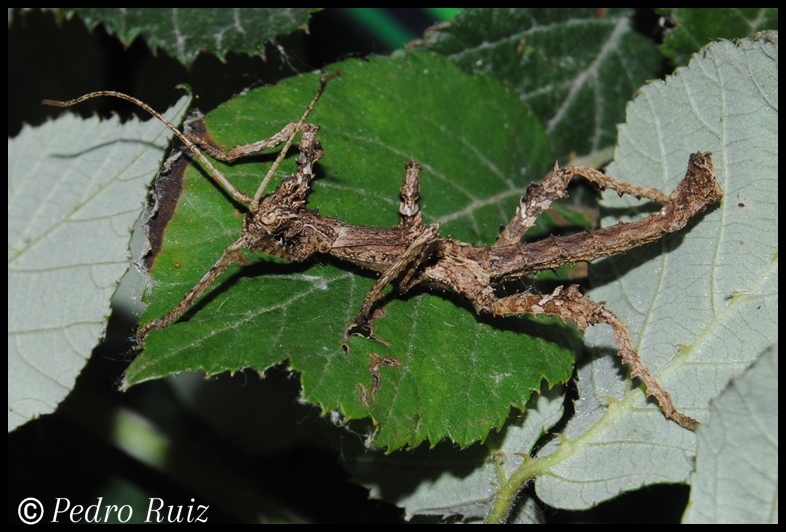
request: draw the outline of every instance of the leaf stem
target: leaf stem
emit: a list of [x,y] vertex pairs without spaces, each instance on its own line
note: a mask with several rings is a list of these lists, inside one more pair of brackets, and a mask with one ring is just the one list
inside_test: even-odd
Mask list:
[[499,489],[490,511],[485,520],[486,524],[501,524],[506,522],[511,512],[517,496],[523,487],[532,479],[544,474],[554,466],[564,460],[575,452],[579,446],[567,439],[564,435],[557,433],[561,440],[561,446],[553,453],[541,458],[533,458],[522,454],[524,462]]

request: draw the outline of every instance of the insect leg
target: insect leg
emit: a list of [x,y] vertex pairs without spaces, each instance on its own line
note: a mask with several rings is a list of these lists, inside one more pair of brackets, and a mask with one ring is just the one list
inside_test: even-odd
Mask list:
[[518,314],[545,314],[556,315],[577,325],[579,329],[584,330],[589,326],[601,323],[607,324],[612,328],[620,357],[623,363],[631,366],[631,376],[639,378],[645,385],[647,396],[654,397],[666,417],[672,419],[680,425],[694,431],[698,424],[696,420],[679,412],[675,406],[669,393],[662,387],[651,373],[635,349],[633,339],[626,323],[612,312],[606,309],[602,303],[598,304],[579,292],[577,285],[572,285],[565,288],[560,286],[551,295],[519,294],[501,298],[492,303],[488,310],[495,315]]

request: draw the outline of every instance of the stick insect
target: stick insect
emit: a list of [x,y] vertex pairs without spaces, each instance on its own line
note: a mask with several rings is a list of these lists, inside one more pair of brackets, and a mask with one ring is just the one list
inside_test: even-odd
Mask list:
[[[419,207],[421,166],[413,160],[406,164],[403,184],[400,191],[399,224],[393,227],[370,227],[354,225],[321,215],[304,205],[315,175],[315,165],[325,154],[317,137],[318,127],[306,121],[333,75],[322,78],[318,91],[298,121],[287,125],[271,138],[228,149],[213,143],[200,123],[183,133],[144,103],[128,95],[110,91],[94,92],[66,102],[46,100],[46,104],[67,107],[97,96],[112,96],[132,101],[160,120],[179,138],[191,155],[204,164],[212,178],[239,202],[248,205],[239,238],[227,248],[212,267],[170,312],[138,328],[137,339],[141,346],[151,330],[164,328],[180,319],[230,265],[243,262],[242,249],[267,253],[294,262],[306,261],[323,254],[380,274],[345,333],[375,338],[372,323],[384,301],[383,292],[389,284],[399,296],[420,285],[453,292],[467,299],[478,314],[503,315],[544,314],[557,316],[585,331],[590,325],[607,324],[612,328],[621,361],[631,367],[631,375],[645,383],[647,395],[655,399],[666,417],[693,431],[697,421],[677,410],[669,393],[660,385],[639,356],[627,324],[614,313],[580,293],[578,285],[559,286],[551,294],[519,293],[500,295],[498,289],[503,283],[564,265],[622,253],[684,228],[688,221],[722,198],[723,193],[716,180],[710,152],[690,154],[686,176],[670,195],[655,189],[626,184],[587,166],[555,167],[550,176],[529,186],[509,224],[502,229],[492,247],[477,246],[441,236],[438,224],[424,224]],[[568,184],[574,179],[582,179],[604,190],[609,189],[660,204],[661,209],[636,222],[522,243],[522,238],[554,200],[567,197]],[[235,188],[205,155],[227,163],[282,145],[281,151],[252,198]],[[297,171],[266,196],[266,186],[299,134]],[[373,399],[380,379],[374,379]]]

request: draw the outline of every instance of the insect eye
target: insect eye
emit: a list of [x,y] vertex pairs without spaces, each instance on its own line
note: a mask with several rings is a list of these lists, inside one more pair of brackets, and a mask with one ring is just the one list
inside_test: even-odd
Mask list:
[[261,219],[262,223],[266,225],[271,225],[275,223],[277,219],[277,217],[274,211],[269,211],[262,214]]

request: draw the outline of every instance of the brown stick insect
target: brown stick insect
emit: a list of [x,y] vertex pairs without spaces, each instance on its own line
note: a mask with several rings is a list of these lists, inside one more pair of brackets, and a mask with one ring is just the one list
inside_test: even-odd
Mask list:
[[[185,294],[181,302],[163,316],[139,327],[137,339],[141,346],[150,330],[164,328],[181,318],[232,263],[243,263],[242,250],[264,252],[296,263],[324,254],[379,274],[379,278],[365,297],[358,314],[346,328],[346,335],[358,334],[374,339],[372,324],[384,300],[384,289],[391,284],[398,295],[420,285],[452,292],[465,297],[479,314],[501,315],[544,314],[557,316],[583,330],[592,325],[605,323],[612,328],[622,362],[631,366],[631,375],[645,383],[647,395],[655,398],[666,417],[693,431],[698,422],[678,411],[669,395],[652,375],[637,352],[627,324],[610,310],[581,294],[577,285],[561,286],[549,294],[524,293],[500,294],[499,287],[510,281],[565,265],[622,253],[683,229],[690,220],[724,195],[716,180],[710,153],[691,153],[685,177],[671,194],[623,183],[587,166],[555,168],[550,176],[529,186],[512,219],[490,247],[472,245],[439,235],[439,226],[424,224],[419,209],[421,165],[413,161],[407,162],[401,196],[399,225],[392,227],[371,227],[354,225],[321,215],[305,206],[317,163],[325,154],[317,137],[318,127],[306,121],[333,74],[321,79],[320,88],[298,122],[290,123],[270,138],[228,150],[213,143],[198,120],[184,134],[146,104],[125,94],[107,91],[91,93],[67,102],[44,101],[64,108],[97,96],[112,96],[132,101],[159,119],[180,139],[193,156],[205,165],[213,179],[240,203],[248,205],[239,238],[227,248],[201,280]],[[635,222],[563,236],[552,236],[535,242],[521,243],[522,238],[554,200],[567,197],[568,184],[578,177],[601,188],[660,203],[661,209]],[[227,163],[282,145],[282,150],[252,198],[235,188],[204,154]],[[299,134],[297,171],[270,193],[263,195],[269,181]],[[380,382],[376,377],[371,393],[372,401]]]

